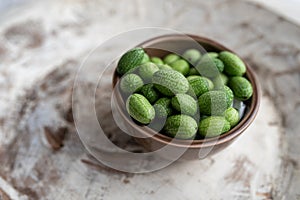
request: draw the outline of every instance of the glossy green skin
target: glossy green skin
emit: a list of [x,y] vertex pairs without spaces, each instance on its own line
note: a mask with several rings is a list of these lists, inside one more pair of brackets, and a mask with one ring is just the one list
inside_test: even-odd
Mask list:
[[224,51],[219,54],[219,59],[223,61],[224,65],[224,69],[225,73],[231,76],[242,76],[244,75],[246,71],[246,67],[243,61],[236,55],[232,53],[227,51]]
[[207,55],[211,58],[217,58],[218,57],[218,53],[214,52],[208,52]]
[[158,99],[155,103],[153,107],[154,107],[156,115],[159,118],[165,118],[171,115],[173,112],[171,105],[171,99],[167,98],[168,97],[165,97]]
[[213,61],[215,65],[219,71],[219,72],[223,72],[224,68],[224,64],[223,63],[220,59],[216,58],[214,58]]
[[231,107],[226,110],[224,115],[226,120],[229,122],[231,127],[234,127],[239,121],[239,114],[237,110],[235,108]]
[[143,64],[149,62],[150,62],[150,58],[149,58],[148,54],[144,53],[144,54],[141,64]]
[[168,66],[170,65],[164,64],[157,64],[158,68],[162,70],[173,70],[172,67]]
[[230,130],[231,127],[229,122],[223,117],[219,116],[209,116],[200,121],[199,126],[199,134],[204,137],[215,137],[220,135]]
[[181,93],[185,93],[187,92],[189,88],[189,84],[186,78],[180,73],[176,71],[172,70],[160,70],[156,72],[155,72],[152,78],[152,82],[158,90],[158,91],[167,96],[172,96],[175,94]]
[[170,64],[176,61],[177,60],[181,59],[180,58],[178,55],[174,54],[168,54],[163,60],[165,64]]
[[229,80],[229,79],[225,74],[221,73],[220,76],[224,85],[227,85]]
[[183,74],[183,75],[187,75],[189,73],[190,69],[188,62],[182,59],[178,59],[180,60],[177,60],[171,63],[170,65],[174,70],[179,72]]
[[164,64],[164,62],[158,57],[153,57],[149,60],[153,63],[158,64]]
[[137,121],[143,124],[147,124],[151,122],[154,119],[155,115],[155,111],[153,107],[145,97],[139,94],[133,94],[129,96],[126,102],[126,108],[129,115]]
[[203,77],[203,79],[205,79],[207,81],[209,90],[213,90],[214,88],[214,84],[209,78]]
[[182,114],[188,115],[192,116],[196,114],[198,105],[196,100],[192,97],[190,95],[184,94],[177,94],[172,98],[171,103],[173,108],[178,111]]
[[210,91],[203,94],[198,98],[198,102],[200,111],[201,114],[206,115],[223,115],[224,113],[227,108],[227,99],[225,91]]
[[191,93],[197,97],[198,97],[203,94],[209,91],[210,90],[209,86],[210,88],[208,81],[203,77],[194,75],[192,76],[187,77],[188,82],[189,82]]
[[248,100],[253,94],[253,89],[251,84],[247,79],[243,77],[237,77],[239,76],[230,78],[228,85],[231,88],[236,99],[243,101]]
[[191,117],[186,115],[174,115],[167,118],[163,131],[168,135],[179,139],[192,139],[194,138],[198,128],[197,122]]
[[234,97],[233,91],[227,86],[224,86],[224,88],[226,95],[227,108],[230,108],[228,107],[232,106]]
[[229,79],[225,74],[221,73],[213,79],[214,89],[218,90],[224,88],[225,85],[227,85]]
[[155,87],[159,92],[168,97],[171,97],[175,95],[172,91],[172,90],[166,87],[159,84],[154,84]]
[[149,84],[142,86],[142,87],[139,91],[139,93],[143,95],[151,104],[155,102],[159,97],[159,94],[155,89],[153,85],[154,84]]
[[155,72],[159,70],[159,69],[154,63],[148,62],[149,63],[145,63],[138,67],[138,71],[140,76],[144,81],[146,83],[150,83],[152,81],[152,77]]
[[188,76],[195,75],[200,75],[200,74],[197,70],[196,68],[190,68],[190,72],[189,70]]
[[231,107],[233,103],[234,96],[233,92],[228,86],[224,85],[220,86],[218,88],[216,87],[214,88],[215,90],[224,91],[226,95],[227,108]]
[[196,64],[200,59],[201,57],[201,53],[196,49],[189,49],[187,50],[186,50],[182,56],[182,57],[190,63],[192,64]]
[[119,75],[123,75],[129,71],[130,70],[141,64],[143,60],[144,56],[145,53],[143,49],[138,47],[139,48],[136,48],[132,49],[124,54],[120,59],[117,66],[117,71]]
[[131,94],[137,91],[144,85],[143,81],[138,75],[134,74],[125,74],[121,79],[120,83],[120,87],[121,91],[125,94]]
[[220,60],[214,58],[210,58],[207,54],[205,54],[197,65],[196,68],[200,73],[201,75],[209,78],[213,78],[217,76],[220,72],[219,69],[221,65],[222,68],[222,63],[219,62]]

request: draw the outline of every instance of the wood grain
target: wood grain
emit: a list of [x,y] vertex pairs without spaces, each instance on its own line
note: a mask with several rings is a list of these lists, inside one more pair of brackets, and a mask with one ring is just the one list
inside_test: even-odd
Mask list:
[[[79,0],[63,1],[56,0],[40,2],[28,5],[1,21],[0,34],[0,199],[163,199],[197,199],[201,197],[208,199],[299,199],[300,173],[299,163],[300,157],[299,137],[300,93],[299,79],[300,53],[300,28],[271,13],[256,5],[235,0],[207,1],[152,1],[109,1],[99,0],[83,1]],[[225,151],[209,159],[195,162],[177,163],[154,173],[135,175],[120,173],[106,167],[88,156],[77,135],[72,116],[71,99],[73,81],[77,70],[85,56],[98,44],[113,35],[130,29],[144,26],[157,26],[210,37],[231,48],[245,58],[258,74],[264,94],[260,111],[256,120],[243,136]],[[111,133],[109,137],[124,148],[133,151],[144,151],[127,136],[118,137],[113,133],[122,134],[112,121],[106,120],[102,122]],[[98,94],[109,98],[111,75],[109,71],[105,76],[104,87],[107,92]],[[103,113],[109,113],[109,107],[99,100],[96,104],[97,109]],[[89,81],[85,80],[86,89],[91,90]],[[91,65],[100,65],[99,60],[94,60]],[[107,49],[108,54],[115,49]]]

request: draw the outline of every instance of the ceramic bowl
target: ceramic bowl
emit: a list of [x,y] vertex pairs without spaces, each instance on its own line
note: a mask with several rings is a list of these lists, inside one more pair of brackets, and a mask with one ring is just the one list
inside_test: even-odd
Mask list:
[[[257,78],[252,68],[243,60],[246,65],[247,71],[245,75],[251,83],[253,87],[253,96],[245,102],[246,106],[245,114],[237,125],[229,131],[216,138],[189,140],[183,140],[175,139],[154,131],[154,130],[146,126],[139,125],[132,120],[128,115],[125,107],[125,103],[117,86],[120,78],[116,72],[116,70],[114,71],[112,84],[115,89],[114,95],[116,102],[116,111],[120,117],[121,122],[134,137],[136,141],[150,151],[155,151],[169,144],[169,154],[173,152],[184,151],[180,159],[183,160],[190,160],[201,159],[214,154],[224,149],[241,135],[251,124],[255,118],[259,109],[261,92]],[[171,50],[179,53],[190,48],[198,48],[199,43],[207,52],[211,51],[218,52],[226,50],[235,53],[230,49],[215,41],[204,37],[193,35],[165,35],[150,39],[138,45],[139,47],[143,47],[149,56],[155,56],[161,58],[170,53],[170,52],[163,49]]]

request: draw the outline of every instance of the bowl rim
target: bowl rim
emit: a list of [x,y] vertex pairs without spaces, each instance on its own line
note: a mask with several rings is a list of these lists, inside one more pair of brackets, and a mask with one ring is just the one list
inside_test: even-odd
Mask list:
[[[261,89],[256,75],[250,65],[240,56],[239,56],[246,65],[246,76],[251,83],[253,88],[253,94],[251,98],[251,102],[250,109],[238,124],[233,128],[227,132],[217,137],[208,138],[204,139],[192,140],[183,140],[170,137],[167,136],[155,131],[147,126],[143,126],[135,124],[134,122],[127,117],[120,105],[117,105],[119,110],[122,117],[130,126],[138,131],[143,134],[147,136],[147,138],[140,138],[145,139],[150,138],[155,140],[166,145],[172,145],[178,147],[201,148],[214,146],[228,142],[232,140],[237,137],[247,129],[253,121],[257,115],[260,104],[261,93]],[[171,40],[190,40],[192,39],[199,43],[205,43],[223,51],[228,51],[238,55],[238,54],[221,44],[211,39],[197,35],[189,34],[166,34],[149,39],[135,46],[137,47],[148,48],[146,47],[162,41]],[[113,75],[112,86],[115,87],[120,77],[118,75],[115,68]],[[121,96],[118,86],[116,89],[117,92],[114,94],[119,101],[121,100],[125,105],[124,101]]]

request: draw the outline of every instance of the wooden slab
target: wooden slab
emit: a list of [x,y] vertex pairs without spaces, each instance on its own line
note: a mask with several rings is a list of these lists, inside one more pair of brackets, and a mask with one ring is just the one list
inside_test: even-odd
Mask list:
[[[172,1],[108,1],[100,0],[82,1],[78,0],[66,1],[53,0],[30,4],[2,16],[0,30],[0,160],[0,199],[163,199],[299,199],[300,171],[298,162],[300,158],[299,136],[300,92],[299,76],[300,72],[300,28],[271,13],[258,6],[235,0],[209,1]],[[85,57],[93,48],[113,35],[131,29],[144,26],[157,26],[205,36],[215,39],[238,52],[253,66],[259,77],[264,93],[258,117],[245,134],[226,150],[209,159],[175,164],[156,172],[137,175],[122,173],[108,168],[100,164],[86,153],[76,133],[72,118],[71,99],[73,81],[77,69]],[[143,150],[128,137],[117,140],[112,133],[110,137],[126,149],[133,151]],[[103,87],[107,87],[107,93],[102,94],[109,99],[110,73],[106,73]],[[97,108],[102,112],[109,112],[109,108],[101,102],[96,102]],[[108,122],[104,122],[114,134],[117,129]],[[82,82],[89,91],[91,83],[87,80]],[[108,53],[113,53],[115,49],[107,49]],[[96,59],[89,64],[99,64]]]

